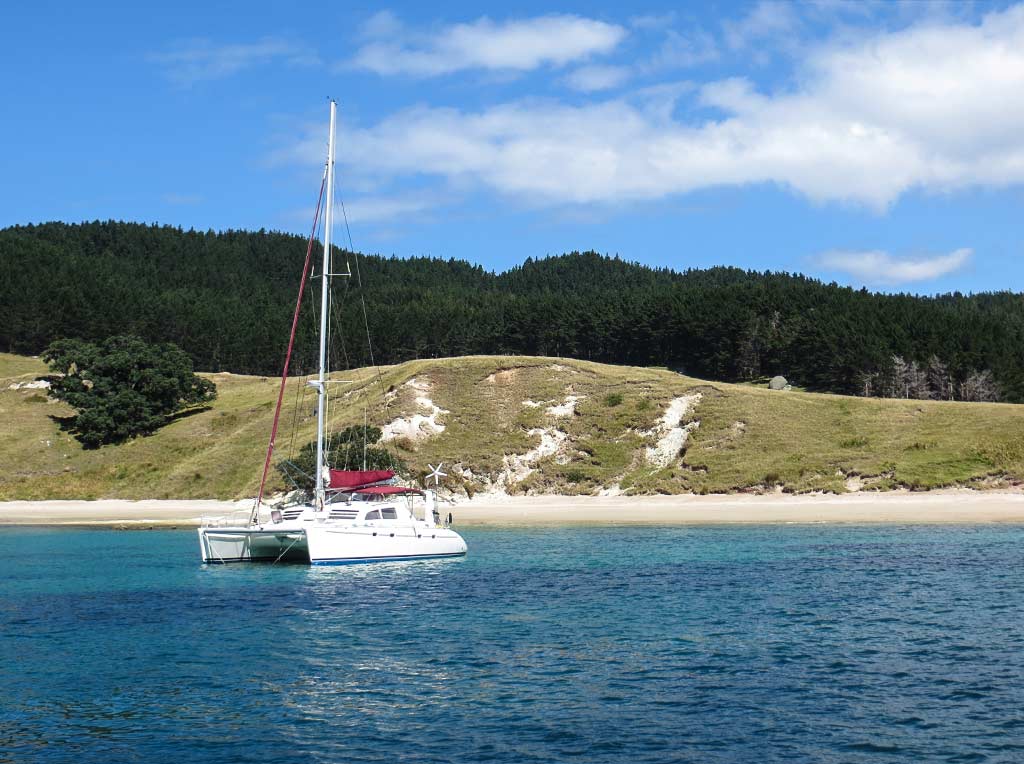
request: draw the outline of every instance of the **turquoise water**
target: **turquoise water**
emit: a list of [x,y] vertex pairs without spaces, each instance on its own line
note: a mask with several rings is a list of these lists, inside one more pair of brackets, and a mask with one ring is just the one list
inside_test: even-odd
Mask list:
[[1024,527],[880,527],[776,526],[739,528],[466,530],[471,555],[459,560],[332,568],[297,566],[200,566],[195,532],[0,529],[0,762],[260,762],[279,761],[482,762],[725,762],[1024,761]]

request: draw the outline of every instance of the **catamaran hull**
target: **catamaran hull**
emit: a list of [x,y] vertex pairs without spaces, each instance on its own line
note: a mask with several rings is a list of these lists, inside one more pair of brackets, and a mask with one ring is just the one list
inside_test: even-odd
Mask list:
[[199,528],[199,539],[203,563],[262,562],[305,562],[315,565],[336,565],[458,557],[466,554],[467,547],[460,535],[446,528],[413,528],[309,527],[301,530],[289,531]]
[[203,563],[259,562],[309,562],[308,548],[305,532],[300,530],[291,532],[269,531],[250,529],[230,530],[199,528],[199,537]]
[[306,532],[310,563],[314,565],[340,565],[377,562],[458,557],[466,554],[467,547],[460,535],[447,528],[415,528],[405,527],[383,528],[355,527],[341,528],[329,527],[309,527]]

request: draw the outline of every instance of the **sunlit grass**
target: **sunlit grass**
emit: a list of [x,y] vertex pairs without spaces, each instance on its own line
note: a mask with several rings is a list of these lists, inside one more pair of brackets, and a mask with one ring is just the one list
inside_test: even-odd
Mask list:
[[[845,491],[848,487],[925,489],[952,485],[1001,486],[1024,478],[1024,406],[864,399],[698,381],[663,369],[635,368],[553,358],[482,356],[417,361],[378,370],[356,370],[335,375],[329,419],[333,429],[365,422],[378,426],[416,412],[416,392],[404,384],[415,377],[430,384],[429,398],[448,413],[440,417],[446,431],[419,441],[402,440],[393,445],[415,474],[436,461],[458,464],[468,477],[449,477],[450,487],[479,491],[504,468],[506,460],[533,449],[540,440],[528,430],[555,428],[566,434],[561,453],[541,459],[513,490],[586,493],[617,487],[628,492]],[[59,428],[57,419],[72,413],[40,390],[10,390],[10,384],[30,380],[47,370],[39,360],[0,353],[0,421],[0,499],[87,498],[236,498],[251,495],[258,486],[278,383],[272,378],[216,374],[219,397],[210,409],[173,421],[154,435],[88,452]],[[700,420],[679,457],[663,470],[646,463],[645,449],[657,440],[651,433],[673,398],[699,391],[703,397],[687,418]],[[294,379],[286,392],[276,455],[286,457],[315,436],[315,400],[304,379]],[[564,403],[569,395],[577,397],[574,414],[553,418],[546,409]],[[272,489],[284,488],[275,472]]]

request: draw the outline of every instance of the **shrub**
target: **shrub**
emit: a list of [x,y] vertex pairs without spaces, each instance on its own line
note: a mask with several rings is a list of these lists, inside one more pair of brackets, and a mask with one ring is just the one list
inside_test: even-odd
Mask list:
[[582,470],[577,468],[569,468],[563,472],[563,476],[566,481],[573,484],[581,483],[587,480],[588,478],[587,474]]
[[614,392],[616,393],[610,393],[604,397],[604,402],[607,407],[615,407],[619,405],[623,402],[623,397],[620,393]]

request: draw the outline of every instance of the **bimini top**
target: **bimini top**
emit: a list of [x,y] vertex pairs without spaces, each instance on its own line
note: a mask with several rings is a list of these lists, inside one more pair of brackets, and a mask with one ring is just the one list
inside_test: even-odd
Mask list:
[[418,489],[401,486],[389,485],[383,485],[381,486],[373,486],[354,489],[350,493],[365,494],[396,495],[423,495],[423,491]]
[[395,472],[391,470],[370,470],[358,471],[329,469],[330,477],[329,488],[333,490],[350,490],[368,486],[391,479],[395,476]]

